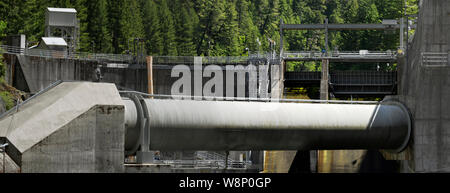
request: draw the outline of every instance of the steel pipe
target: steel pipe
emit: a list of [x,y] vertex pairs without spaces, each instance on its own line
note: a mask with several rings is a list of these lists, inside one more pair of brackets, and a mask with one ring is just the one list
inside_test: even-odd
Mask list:
[[123,99],[123,100],[125,107],[125,124],[127,128],[132,128],[136,127],[137,123],[137,110],[135,104],[132,100],[128,99]]
[[[339,149],[384,149],[400,151],[407,146],[411,130],[411,122],[408,110],[402,104],[395,102],[384,102],[380,104],[319,104],[297,103],[245,102],[180,100],[142,99],[142,107],[148,116],[145,128],[149,130],[149,148],[155,150],[292,150]],[[126,142],[130,141],[136,142],[136,138],[126,136]],[[129,127],[128,130],[137,129]]]

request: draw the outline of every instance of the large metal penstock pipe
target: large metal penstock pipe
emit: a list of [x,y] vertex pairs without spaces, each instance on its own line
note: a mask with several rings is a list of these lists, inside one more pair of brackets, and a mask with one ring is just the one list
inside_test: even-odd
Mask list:
[[[149,118],[145,128],[150,130],[148,136],[150,149],[159,150],[303,150],[326,149],[387,149],[400,151],[406,146],[409,139],[411,128],[411,121],[408,111],[402,104],[395,102],[384,102],[380,104],[328,104],[294,103],[248,102],[173,100],[149,99],[141,99],[143,108]],[[136,143],[138,138],[126,135],[127,144]],[[133,128],[129,127],[130,133],[139,133]],[[130,146],[125,149],[133,148]]]

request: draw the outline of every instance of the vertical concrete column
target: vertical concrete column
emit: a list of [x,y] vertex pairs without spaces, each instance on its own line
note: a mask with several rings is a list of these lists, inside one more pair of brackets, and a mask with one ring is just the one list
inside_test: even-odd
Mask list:
[[405,44],[404,46],[405,42],[404,40],[405,28],[405,22],[404,18],[401,18],[400,21],[400,47],[401,50],[405,50]]
[[328,86],[329,80],[329,60],[322,60],[322,75],[320,87],[320,99],[323,100],[328,100],[329,98],[329,94],[328,89],[329,91],[329,84]]
[[280,98],[283,98],[284,96],[284,92],[285,88],[284,85],[285,77],[284,77],[286,70],[286,63],[281,57],[280,59],[281,63],[280,61],[281,72],[280,77],[281,75],[280,80]]
[[[329,75],[329,60],[322,60],[322,74],[320,88],[320,99],[323,100],[329,100]],[[318,172],[317,168],[318,164],[318,158],[319,154],[318,151],[312,150],[314,151],[310,151],[310,170],[313,174],[314,173]]]
[[6,64],[7,68],[5,76],[6,81],[9,85],[13,85],[14,76],[15,70],[14,72],[15,68],[15,55],[8,55],[9,59],[10,57],[10,62]]
[[281,68],[281,64],[279,65],[274,65],[268,64],[271,65],[271,97],[272,101],[277,100],[281,97],[281,76],[282,72],[280,68]]

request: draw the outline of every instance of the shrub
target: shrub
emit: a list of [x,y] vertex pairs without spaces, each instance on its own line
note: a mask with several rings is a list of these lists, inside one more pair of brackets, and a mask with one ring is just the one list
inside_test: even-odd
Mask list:
[[6,110],[8,110],[14,107],[15,105],[14,100],[12,94],[8,93],[10,92],[5,91],[1,91],[0,94],[0,96],[2,99],[4,101]]

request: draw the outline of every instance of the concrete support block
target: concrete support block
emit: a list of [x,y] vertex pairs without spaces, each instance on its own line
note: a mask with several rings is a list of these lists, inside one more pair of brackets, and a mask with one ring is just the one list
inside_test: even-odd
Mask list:
[[123,164],[124,164],[125,151],[124,147],[125,137],[124,116],[124,106],[98,106],[96,114],[95,144],[95,172],[123,172],[124,170]]
[[26,151],[22,154],[22,172],[27,173],[43,172],[70,173],[86,172],[88,173],[99,172],[103,173],[108,172],[124,172],[124,137],[125,129],[123,124],[124,118],[124,106],[115,106],[101,105],[94,107],[90,110],[72,121],[31,148]]

